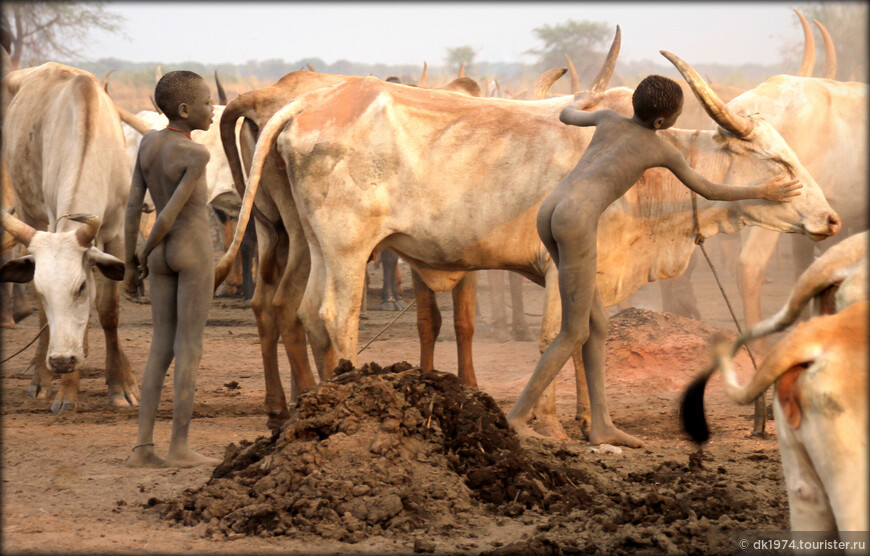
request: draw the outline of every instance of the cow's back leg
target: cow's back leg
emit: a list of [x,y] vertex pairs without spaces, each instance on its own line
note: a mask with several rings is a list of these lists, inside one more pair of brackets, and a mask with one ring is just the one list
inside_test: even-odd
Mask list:
[[815,531],[820,530],[835,531],[837,526],[825,489],[812,464],[810,457],[787,423],[778,402],[773,403],[778,442],[789,504],[790,526],[792,531]]
[[299,317],[298,312],[309,274],[310,262],[307,245],[304,241],[291,241],[287,238],[287,243],[281,246],[281,251],[286,252],[286,261],[282,266],[284,270],[272,301],[272,311],[275,316],[291,368],[292,387],[291,392],[291,401],[295,401],[299,394],[315,386],[315,382],[308,356],[305,329]]
[[[120,344],[118,333],[119,317],[119,282],[112,281],[95,270],[96,288],[96,306],[106,342],[106,381],[108,388],[108,400],[110,405],[114,407],[137,406],[140,393],[137,381],[132,371],[131,365]],[[116,241],[106,244],[105,251],[119,257],[123,257],[123,250],[120,245],[121,241]]]
[[508,272],[509,285],[512,303],[512,336],[515,341],[532,341],[533,337],[529,329],[525,319],[525,314],[523,292],[523,277],[519,274],[512,272]]
[[267,426],[271,429],[278,428],[290,417],[280,376],[277,347],[279,334],[272,303],[277,285],[285,269],[279,263],[284,259],[278,257],[276,251],[281,240],[279,238],[280,233],[273,228],[258,221],[256,227],[258,237],[259,267],[257,275],[257,282],[251,304],[257,326],[263,363],[265,387],[265,408],[267,415]]
[[477,383],[473,365],[472,348],[474,330],[475,302],[477,287],[477,272],[468,272],[456,285],[452,291],[454,311],[454,326],[456,338],[458,361],[458,374],[461,381],[465,384],[476,387]]
[[420,343],[420,365],[423,371],[429,371],[434,369],[434,355],[435,343],[440,332],[442,318],[437,303],[435,292],[427,286],[418,273],[412,270],[412,282],[414,290],[416,303],[417,323],[418,334]]

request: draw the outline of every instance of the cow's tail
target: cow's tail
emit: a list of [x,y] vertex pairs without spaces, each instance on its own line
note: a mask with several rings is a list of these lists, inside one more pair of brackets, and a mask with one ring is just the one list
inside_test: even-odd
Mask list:
[[853,269],[853,265],[865,256],[869,232],[863,232],[854,235],[828,250],[825,254],[815,261],[801,274],[783,307],[774,315],[758,323],[743,333],[736,342],[732,353],[751,340],[784,330],[797,320],[807,303],[827,289],[839,285]]
[[238,96],[226,105],[220,121],[220,132],[223,149],[227,159],[236,189],[240,196],[244,196],[245,186],[245,180],[240,153],[237,146],[235,129],[238,119],[247,117],[257,101],[257,96],[250,92]]
[[236,227],[232,241],[227,250],[215,268],[215,290],[224,280],[229,272],[244,235],[251,213],[261,178],[263,166],[277,137],[291,119],[304,110],[304,103],[300,100],[295,100],[282,108],[273,115],[261,132],[255,150],[250,174],[244,194]]

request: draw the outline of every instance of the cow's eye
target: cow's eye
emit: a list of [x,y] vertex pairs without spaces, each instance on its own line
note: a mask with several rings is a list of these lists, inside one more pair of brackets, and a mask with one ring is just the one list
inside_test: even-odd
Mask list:
[[84,292],[86,287],[86,282],[82,282],[82,283],[78,289],[76,294],[77,296],[81,296]]

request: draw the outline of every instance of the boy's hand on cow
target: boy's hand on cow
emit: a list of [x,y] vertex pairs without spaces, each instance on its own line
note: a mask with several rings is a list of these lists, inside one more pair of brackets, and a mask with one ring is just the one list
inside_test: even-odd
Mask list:
[[780,174],[769,179],[760,185],[760,198],[770,201],[779,202],[791,202],[791,198],[800,195],[800,190],[803,186],[797,179],[785,174]]

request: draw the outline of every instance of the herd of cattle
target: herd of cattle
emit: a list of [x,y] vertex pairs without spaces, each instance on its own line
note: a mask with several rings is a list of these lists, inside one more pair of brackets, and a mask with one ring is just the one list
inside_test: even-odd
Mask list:
[[[453,290],[460,379],[476,386],[471,350],[478,269],[505,269],[519,274],[546,288],[540,350],[557,335],[561,317],[556,270],[537,235],[534,218],[543,199],[579,161],[595,130],[560,124],[557,114],[569,102],[584,110],[610,109],[631,117],[631,88],[608,88],[620,45],[619,29],[595,84],[582,92],[571,62],[572,95],[547,97],[546,89],[568,69],[551,70],[540,77],[530,101],[483,96],[475,80],[461,76],[440,90],[361,77],[301,70],[215,107],[215,127],[192,135],[212,153],[206,177],[214,208],[239,217],[233,240],[216,268],[215,288],[225,279],[247,234],[249,255],[255,230],[258,264],[252,302],[262,349],[269,428],[279,427],[290,416],[278,369],[278,341],[283,341],[292,368],[291,398],[316,384],[306,349],[309,341],[320,380],[327,379],[341,358],[357,363],[359,317],[368,260],[389,247],[412,267],[423,369],[432,369],[441,320],[434,292]],[[836,64],[830,36],[818,22],[827,46],[826,77],[812,78],[815,51],[810,24],[799,14],[805,33],[804,59],[798,76],[778,75],[747,91],[709,85],[683,60],[663,52],[684,77],[685,108],[677,129],[659,131],[705,178],[722,183],[756,182],[786,171],[804,186],[794,203],[716,202],[696,197],[665,169],[652,169],[602,215],[599,226],[598,285],[606,305],[620,304],[647,282],[683,277],[698,241],[753,225],[738,259],[747,330],[732,346],[719,341],[715,364],[686,393],[683,410],[687,428],[702,441],[708,433],[698,403],[710,372],[721,367],[728,394],[739,403],[751,402],[777,381],[774,409],[794,529],[864,530],[868,524],[866,358],[867,354],[866,231],[866,135],[867,84],[833,80]],[[56,413],[75,408],[91,301],[95,300],[106,341],[106,378],[111,406],[136,406],[139,386],[118,338],[119,282],[123,277],[123,217],[138,143],[143,133],[166,126],[166,119],[154,111],[131,114],[115,105],[98,79],[88,72],[56,63],[9,71],[5,59],[2,95],[4,197],[15,199],[1,211],[4,255],[18,242],[29,252],[0,267],[2,282],[34,282],[44,334],[40,337],[29,395],[49,399],[53,374],[63,378],[50,407]],[[763,272],[781,232],[793,233],[803,272],[782,312],[762,321],[759,296]],[[772,350],[746,388],[737,383],[730,360],[740,345],[791,325],[811,298],[816,300],[815,318],[801,325]],[[555,390],[551,385],[536,412],[539,433],[565,438],[555,412]],[[589,425],[588,396],[579,351],[574,356],[578,417]],[[851,235],[812,264],[813,243],[838,234],[824,246]],[[691,295],[690,285],[674,289]]]

